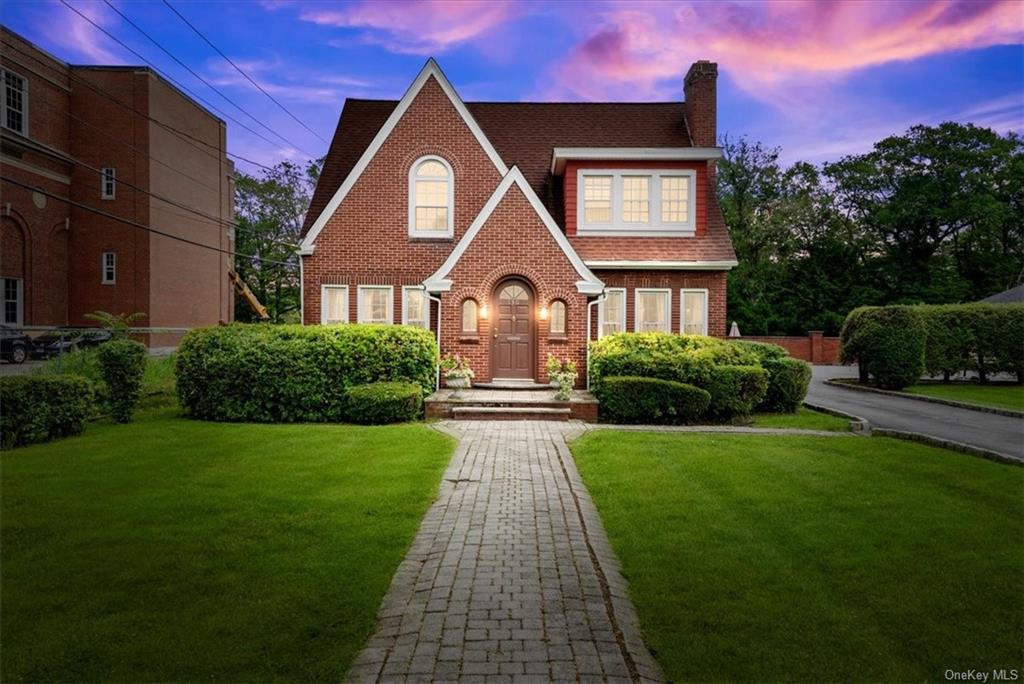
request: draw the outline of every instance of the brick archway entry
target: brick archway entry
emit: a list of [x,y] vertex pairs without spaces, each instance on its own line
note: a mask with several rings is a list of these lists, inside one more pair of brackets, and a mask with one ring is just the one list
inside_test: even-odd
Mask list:
[[491,345],[491,378],[534,380],[536,369],[536,350],[533,290],[527,282],[520,278],[509,278],[498,282],[492,300],[494,306]]

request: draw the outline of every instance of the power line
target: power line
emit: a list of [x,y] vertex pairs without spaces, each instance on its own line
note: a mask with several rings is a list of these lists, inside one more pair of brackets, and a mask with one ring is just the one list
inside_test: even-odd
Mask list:
[[[85,86],[100,96],[121,106],[131,112],[150,121],[178,137],[212,158],[221,161],[219,157],[198,146],[202,145],[218,152],[272,172],[272,167],[268,166],[214,145],[152,117],[117,98],[83,78],[72,72],[63,72],[56,67],[43,63],[46,67],[57,73]],[[35,56],[9,43],[3,42],[5,48],[12,49],[26,57],[36,60]]]
[[255,255],[241,254],[179,236],[132,221],[56,194],[14,179],[8,176],[0,175],[1,180],[30,191],[39,193],[67,204],[125,224],[138,229],[205,249],[229,255],[235,258],[255,259],[265,263],[287,266],[295,266],[297,262],[288,262],[268,259]]
[[[59,0],[65,6],[94,27],[102,32],[121,46],[146,63],[155,71],[173,84],[218,113],[269,144],[276,146],[280,144],[271,140],[210,102],[165,72],[161,70],[152,62],[111,33],[74,7],[65,0]],[[299,148],[282,137],[286,144]],[[312,158],[308,152],[300,149],[303,153]]]
[[[307,130],[324,143],[329,142],[306,124],[269,93],[234,62],[172,5],[167,0],[163,0],[164,4],[215,51],[261,92],[292,118]],[[104,0],[109,4],[109,0]]]

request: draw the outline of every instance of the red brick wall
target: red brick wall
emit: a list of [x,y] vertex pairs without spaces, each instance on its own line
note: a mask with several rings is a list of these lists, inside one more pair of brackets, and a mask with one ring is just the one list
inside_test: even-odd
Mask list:
[[[704,288],[708,290],[708,334],[714,336],[725,336],[726,331],[726,271],[650,271],[610,270],[594,272],[609,288],[626,288],[626,319],[627,331],[633,331],[635,320],[635,289],[640,288],[668,288],[672,291],[671,300],[672,332],[678,333],[681,329],[680,288]],[[596,332],[596,322],[597,316],[595,312],[592,330]]]
[[[448,276],[453,281],[452,290],[443,296],[445,308],[442,325],[442,349],[460,354],[469,360],[478,381],[491,380],[491,321],[496,310],[492,299],[495,287],[507,277],[519,276],[533,287],[535,311],[557,299],[566,303],[566,336],[555,339],[549,335],[549,321],[535,320],[536,380],[543,383],[549,380],[545,366],[548,355],[575,361],[580,371],[580,385],[585,381],[587,296],[577,293],[575,284],[580,278],[518,186],[513,185]],[[461,305],[469,297],[490,308],[490,318],[479,320],[478,336],[465,337],[461,333]]]
[[825,337],[821,332],[813,331],[804,337],[770,336],[744,336],[739,339],[748,341],[770,343],[784,347],[791,357],[820,365],[829,365],[838,364],[839,346],[839,337]]
[[[695,195],[696,204],[695,209],[696,236],[700,237],[707,232],[708,162],[675,162],[613,161],[588,161],[584,162],[570,161],[566,163],[564,181],[566,234],[572,236],[577,235],[578,222],[577,211],[577,172],[581,169],[664,169],[691,170],[696,172]],[[645,238],[630,238],[642,241]]]
[[[500,182],[500,175],[436,81],[432,77],[422,88],[392,132],[317,238],[313,255],[304,257],[304,323],[320,323],[320,293],[322,284],[347,284],[349,288],[349,312],[351,321],[356,321],[356,285],[361,284],[390,284],[395,286],[395,322],[401,321],[400,285],[416,285],[438,268]],[[448,161],[454,172],[454,239],[411,240],[408,235],[408,176],[411,165],[420,157],[429,154],[438,155]]]

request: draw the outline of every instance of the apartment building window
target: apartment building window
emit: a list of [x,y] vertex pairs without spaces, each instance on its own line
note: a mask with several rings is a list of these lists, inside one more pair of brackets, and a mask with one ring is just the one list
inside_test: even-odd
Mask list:
[[670,312],[671,308],[671,291],[666,289],[637,289],[635,307],[635,332],[671,332]]
[[389,324],[393,323],[393,286],[358,286],[357,319],[359,323],[372,323]]
[[20,75],[5,69],[0,69],[4,86],[4,93],[2,101],[2,124],[6,128],[26,136],[28,135],[28,81]]
[[598,312],[599,324],[598,333],[599,337],[625,331],[626,319],[626,289],[606,289],[606,299],[598,305]]
[[680,291],[681,305],[681,333],[686,334],[706,335],[708,327],[707,310],[708,289],[684,289]]
[[321,324],[328,324],[347,323],[349,319],[348,314],[348,286],[336,285],[323,285],[321,289]]
[[695,232],[695,208],[694,193],[696,172],[691,170],[603,170],[578,170],[578,194],[577,203],[578,235],[607,235],[652,236],[668,235],[689,236]]
[[3,296],[4,294],[3,320],[4,324],[18,326],[22,325],[23,319],[23,280],[19,278],[3,278]]
[[112,252],[103,252],[101,260],[101,274],[102,272],[101,284],[116,284],[116,253]]
[[427,328],[430,326],[429,319],[429,300],[424,289],[417,286],[403,287],[403,299],[402,320],[403,324]]
[[114,199],[116,192],[116,172],[114,168],[110,167],[106,167],[102,169],[101,178],[101,199]]

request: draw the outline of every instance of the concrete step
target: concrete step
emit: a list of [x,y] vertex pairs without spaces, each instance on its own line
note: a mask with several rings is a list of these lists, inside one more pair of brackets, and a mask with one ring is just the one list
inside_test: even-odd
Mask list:
[[507,380],[495,379],[490,382],[482,383],[474,383],[472,387],[480,389],[503,390],[555,390],[550,385],[538,383],[531,381]]
[[569,421],[572,412],[570,408],[557,408],[533,406],[512,407],[508,406],[452,406],[451,415],[454,420],[538,420]]

